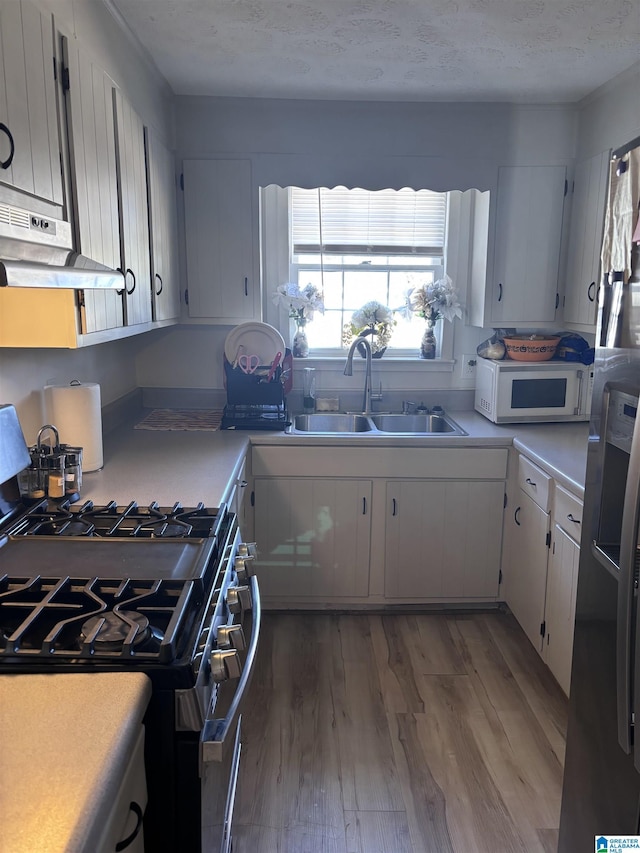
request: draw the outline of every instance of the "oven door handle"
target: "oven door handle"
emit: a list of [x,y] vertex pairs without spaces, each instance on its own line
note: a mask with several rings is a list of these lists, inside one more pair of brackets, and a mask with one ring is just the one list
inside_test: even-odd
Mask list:
[[258,582],[256,576],[250,577],[252,600],[252,626],[251,637],[242,674],[240,678],[230,707],[226,716],[221,719],[209,719],[205,721],[201,739],[201,760],[203,764],[211,762],[222,762],[227,749],[227,741],[233,739],[236,720],[239,716],[241,704],[249,686],[254,668],[259,638],[261,619],[261,603]]

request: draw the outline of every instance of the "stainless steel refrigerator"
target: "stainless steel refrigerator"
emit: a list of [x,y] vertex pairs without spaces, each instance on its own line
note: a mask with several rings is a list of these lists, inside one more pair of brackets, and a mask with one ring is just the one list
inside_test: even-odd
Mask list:
[[563,853],[594,851],[594,838],[603,835],[634,835],[639,833],[640,807],[640,627],[638,594],[640,490],[640,417],[637,403],[640,395],[640,249],[638,229],[638,197],[640,193],[640,137],[613,153],[603,247],[603,276],[600,294],[593,397],[588,448],[583,522],[578,580],[568,730],[558,852]]

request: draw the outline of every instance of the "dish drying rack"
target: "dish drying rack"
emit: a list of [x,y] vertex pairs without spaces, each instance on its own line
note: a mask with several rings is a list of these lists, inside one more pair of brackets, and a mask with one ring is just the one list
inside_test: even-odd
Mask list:
[[267,380],[271,365],[260,365],[251,373],[244,372],[241,367],[231,365],[225,355],[224,360],[224,381],[227,397],[227,403],[224,408],[220,429],[274,430],[281,431],[290,425],[286,407],[286,395],[292,388],[293,363],[291,350],[287,348],[281,365],[276,368],[270,380]]

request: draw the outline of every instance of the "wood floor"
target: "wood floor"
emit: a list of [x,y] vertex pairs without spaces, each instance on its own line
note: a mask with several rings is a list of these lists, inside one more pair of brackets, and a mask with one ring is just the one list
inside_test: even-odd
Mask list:
[[243,721],[243,754],[234,824],[234,853],[535,853],[556,851],[567,711],[567,700],[510,614],[496,612],[472,615],[264,614],[259,659]]

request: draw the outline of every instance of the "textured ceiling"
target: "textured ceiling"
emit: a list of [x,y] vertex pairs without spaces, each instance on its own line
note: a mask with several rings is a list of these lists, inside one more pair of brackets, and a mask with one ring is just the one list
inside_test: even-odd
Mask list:
[[574,102],[640,60],[640,0],[314,0],[107,0],[121,15],[176,94],[271,98],[432,101]]

